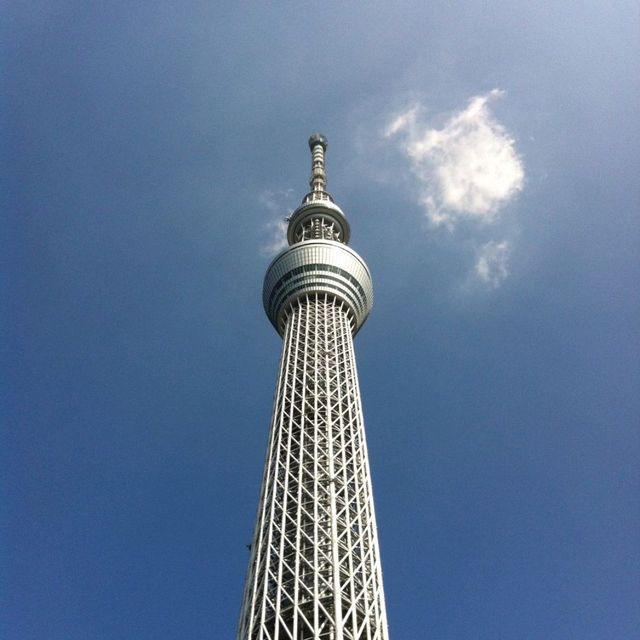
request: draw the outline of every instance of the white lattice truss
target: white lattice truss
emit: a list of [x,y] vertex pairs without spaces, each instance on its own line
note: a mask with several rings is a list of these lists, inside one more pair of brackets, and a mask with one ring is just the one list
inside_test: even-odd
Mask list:
[[376,528],[350,317],[342,302],[325,294],[312,294],[299,299],[289,308],[260,502],[237,640],[388,640],[387,627]]

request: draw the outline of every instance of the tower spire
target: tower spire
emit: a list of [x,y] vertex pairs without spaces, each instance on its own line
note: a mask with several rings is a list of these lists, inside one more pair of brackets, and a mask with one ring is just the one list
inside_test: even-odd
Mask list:
[[327,140],[325,136],[319,133],[314,133],[309,139],[309,145],[312,155],[312,170],[309,184],[313,193],[324,192],[326,188],[326,178],[324,162],[324,156],[327,146]]
[[312,155],[310,185],[311,191],[305,195],[301,204],[290,217],[287,235],[288,243],[292,245],[303,240],[320,239],[331,240],[347,244],[350,236],[350,229],[345,215],[326,190],[325,153],[327,146],[327,138],[318,132],[309,137],[309,147]]

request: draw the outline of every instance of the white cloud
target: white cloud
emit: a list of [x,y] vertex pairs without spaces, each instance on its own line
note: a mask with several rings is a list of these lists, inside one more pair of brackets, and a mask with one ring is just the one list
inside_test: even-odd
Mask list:
[[265,232],[266,238],[264,243],[261,248],[262,253],[269,256],[277,253],[287,246],[287,223],[284,219],[276,219],[268,221],[265,225]]
[[385,131],[385,137],[388,137],[402,131],[414,126],[417,115],[420,109],[418,105],[414,105],[396,117],[387,127]]
[[495,89],[485,95],[472,97],[466,109],[452,113],[441,129],[429,127],[422,119],[423,109],[418,105],[412,106],[394,118],[384,131],[385,137],[400,135],[402,149],[409,159],[412,170],[420,185],[420,200],[430,221],[435,225],[445,225],[452,230],[460,219],[471,219],[486,223],[493,223],[501,207],[509,201],[522,189],[524,177],[523,161],[516,152],[514,140],[492,114],[489,108],[489,102],[504,95],[503,91]]
[[264,223],[263,227],[264,231],[264,242],[261,248],[261,253],[268,256],[276,254],[287,246],[287,222],[285,218],[293,212],[293,189],[285,189],[276,191],[266,190],[261,193],[259,197],[259,202],[271,215],[271,219]]
[[510,243],[506,240],[499,242],[491,240],[481,246],[478,252],[474,270],[477,277],[484,283],[493,288],[497,288],[509,275],[508,263],[511,251]]

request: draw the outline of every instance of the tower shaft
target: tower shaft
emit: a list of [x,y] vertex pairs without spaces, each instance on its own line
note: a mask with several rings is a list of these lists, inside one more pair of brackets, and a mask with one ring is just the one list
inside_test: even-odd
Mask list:
[[[266,312],[284,339],[257,519],[244,594],[237,640],[388,640],[387,626],[369,467],[353,343],[353,337],[371,308],[372,294],[369,271],[359,256],[338,241],[322,239],[297,240],[294,232],[292,245],[274,260],[265,276],[264,301]],[[330,222],[348,239],[348,226],[340,209],[332,203],[320,206],[309,194],[291,218],[290,226]],[[318,149],[313,157],[313,175],[318,175]]]

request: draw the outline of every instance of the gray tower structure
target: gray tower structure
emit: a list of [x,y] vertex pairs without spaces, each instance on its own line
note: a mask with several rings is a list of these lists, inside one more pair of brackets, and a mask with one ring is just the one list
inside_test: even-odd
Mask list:
[[324,162],[327,140],[317,133],[308,140],[312,155],[311,190],[289,219],[287,238],[289,246],[271,262],[264,279],[263,302],[267,317],[284,340],[258,511],[236,640],[388,640],[386,615],[371,483],[353,341],[371,309],[373,300],[372,280],[367,266],[360,256],[347,246],[351,232],[346,217],[327,192]]

